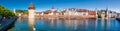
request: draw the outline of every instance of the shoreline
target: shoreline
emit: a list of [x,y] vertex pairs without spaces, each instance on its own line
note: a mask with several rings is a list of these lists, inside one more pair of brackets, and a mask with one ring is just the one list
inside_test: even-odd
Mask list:
[[4,21],[0,21],[0,31],[5,31],[10,28],[10,27],[17,19],[17,17],[13,17],[9,19],[5,19]]
[[40,15],[40,17],[46,17],[44,18],[48,17],[59,18],[73,18],[80,19],[78,18],[87,19],[92,18],[96,19],[96,16],[90,15],[85,16],[79,15]]

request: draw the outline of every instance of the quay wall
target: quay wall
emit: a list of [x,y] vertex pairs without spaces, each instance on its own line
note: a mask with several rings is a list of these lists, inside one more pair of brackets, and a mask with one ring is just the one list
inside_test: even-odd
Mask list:
[[7,31],[8,27],[9,29],[12,23],[13,24],[17,19],[17,17],[13,17],[10,19],[6,19],[2,21],[0,21],[0,31]]
[[65,18],[98,18],[94,15],[40,15],[40,17],[54,17]]

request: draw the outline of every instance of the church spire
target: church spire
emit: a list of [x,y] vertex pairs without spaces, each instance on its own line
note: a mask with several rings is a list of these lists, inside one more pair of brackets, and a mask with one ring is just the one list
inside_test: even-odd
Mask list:
[[108,12],[108,7],[106,9]]
[[54,9],[54,6],[52,6],[52,9]]
[[28,9],[35,9],[34,5],[32,4],[34,3],[30,3],[30,5]]

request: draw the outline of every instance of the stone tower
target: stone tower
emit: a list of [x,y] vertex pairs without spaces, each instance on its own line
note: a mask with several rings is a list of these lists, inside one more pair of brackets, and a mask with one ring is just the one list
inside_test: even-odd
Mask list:
[[29,14],[29,18],[34,18],[35,12],[34,14],[35,8],[33,4],[34,3],[30,3],[30,5],[28,9]]

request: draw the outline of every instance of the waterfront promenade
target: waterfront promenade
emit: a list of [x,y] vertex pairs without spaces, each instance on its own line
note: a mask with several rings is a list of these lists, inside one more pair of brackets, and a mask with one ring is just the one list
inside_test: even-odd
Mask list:
[[0,31],[6,31],[9,27],[10,29],[10,26],[18,19],[16,17],[12,17],[9,19],[7,18],[3,20],[0,20]]

